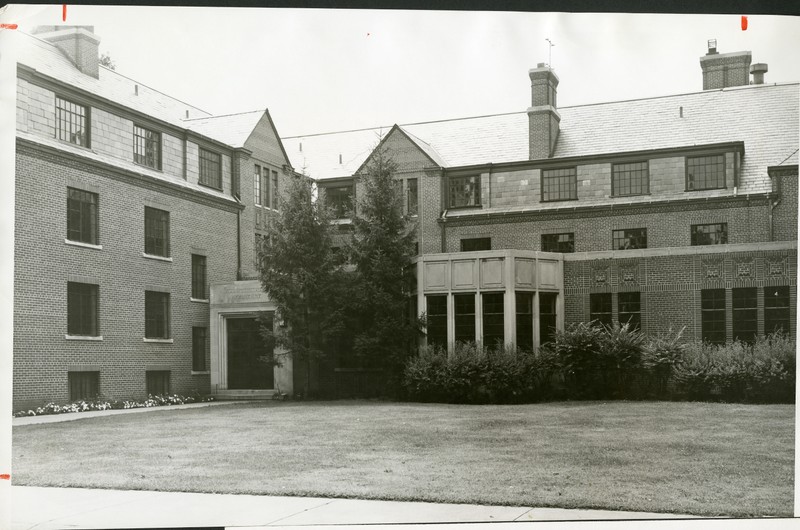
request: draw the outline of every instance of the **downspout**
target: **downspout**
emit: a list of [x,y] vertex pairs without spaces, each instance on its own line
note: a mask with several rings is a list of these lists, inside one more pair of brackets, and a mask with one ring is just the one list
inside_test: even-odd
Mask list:
[[444,253],[446,252],[446,233],[447,209],[445,209],[442,214],[440,219],[441,229],[441,252]]
[[781,180],[780,176],[775,176],[769,175],[773,183],[775,189],[776,199],[774,202],[770,201],[769,214],[769,240],[774,242],[774,209],[780,204],[782,195],[781,184]]
[[187,166],[188,160],[188,152],[187,154],[188,146],[188,136],[186,130],[184,130],[183,137],[183,162],[182,166],[183,178],[185,182],[188,177],[188,170]]
[[441,229],[441,252],[446,253],[446,227],[447,215],[448,189],[447,185],[446,172],[444,168],[442,168],[440,184],[441,196],[442,215],[440,219]]
[[[240,224],[241,208],[237,208],[237,273],[236,277],[237,281],[242,280],[241,255],[241,231]],[[240,205],[241,203],[238,197],[234,197]]]

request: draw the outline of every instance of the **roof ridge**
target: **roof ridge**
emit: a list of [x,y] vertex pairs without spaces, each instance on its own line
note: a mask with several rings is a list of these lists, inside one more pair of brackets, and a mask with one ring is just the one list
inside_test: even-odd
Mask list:
[[213,115],[202,117],[192,118],[181,120],[185,122],[204,119],[209,119],[227,117],[240,115],[254,113],[258,112],[262,113],[266,112],[266,109],[258,109],[256,110],[246,111],[234,113],[225,114],[217,115]]

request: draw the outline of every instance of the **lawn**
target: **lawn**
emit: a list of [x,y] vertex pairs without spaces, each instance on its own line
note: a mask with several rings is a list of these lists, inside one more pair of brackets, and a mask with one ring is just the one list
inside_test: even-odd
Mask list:
[[793,515],[794,406],[651,402],[575,402],[506,406],[478,406],[343,401],[337,402],[272,402],[112,416],[13,428],[13,469],[15,485],[95,487],[102,488],[293,495],[576,508],[593,508],[728,516]]

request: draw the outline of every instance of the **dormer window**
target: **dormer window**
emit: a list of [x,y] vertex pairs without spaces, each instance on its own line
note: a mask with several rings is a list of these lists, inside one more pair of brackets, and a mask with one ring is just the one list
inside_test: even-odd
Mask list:
[[541,198],[542,202],[573,200],[577,199],[577,171],[575,167],[569,168],[546,170],[542,170],[541,175]]
[[89,110],[87,107],[56,96],[56,137],[60,140],[84,147],[90,147],[89,122]]
[[480,196],[480,175],[470,175],[472,176],[449,177],[448,182],[448,208],[472,207],[481,205]]
[[725,162],[725,154],[720,155],[691,157],[687,157],[686,162],[686,191],[692,191],[699,190],[720,189],[726,187]]
[[161,169],[161,134],[137,125],[134,125],[134,161],[138,164],[157,169]]
[[345,219],[350,218],[354,206],[353,202],[354,194],[353,186],[349,184],[342,186],[338,186],[324,187],[324,199],[326,206],[332,210],[335,219]]
[[199,172],[200,176],[199,181],[200,184],[220,190],[222,189],[221,168],[221,155],[217,153],[201,148],[199,149]]

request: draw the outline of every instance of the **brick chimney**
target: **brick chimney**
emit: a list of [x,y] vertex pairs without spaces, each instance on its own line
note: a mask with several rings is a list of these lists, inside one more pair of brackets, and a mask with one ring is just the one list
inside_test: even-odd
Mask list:
[[95,78],[99,78],[99,38],[95,35],[93,26],[39,26],[32,32],[38,37],[49,42],[54,45],[75,64],[79,71]]
[[559,132],[560,116],[558,112],[556,99],[559,80],[551,68],[543,63],[538,63],[537,68],[529,70],[529,76],[531,80],[532,105],[527,111],[529,119],[529,156],[530,160],[549,158],[553,156],[555,145]]
[[699,59],[703,75],[703,90],[710,90],[731,87],[749,85],[749,71],[752,58],[749,51],[720,54],[716,49],[716,39],[708,40],[708,53]]

